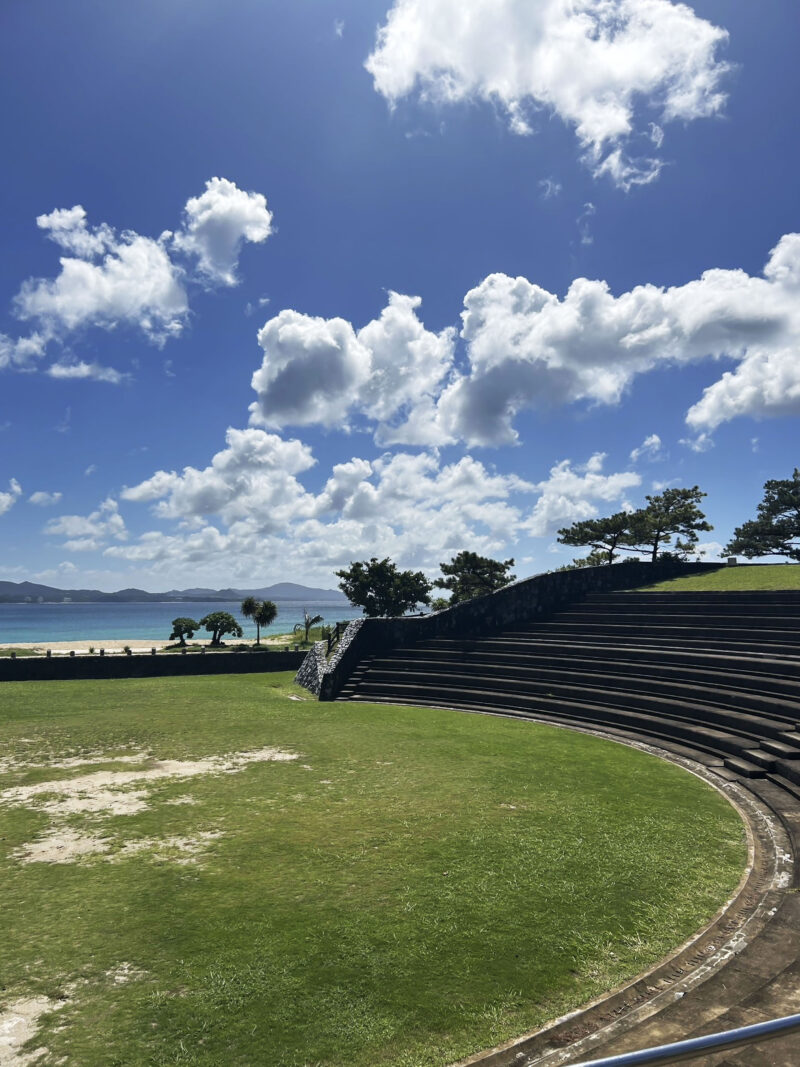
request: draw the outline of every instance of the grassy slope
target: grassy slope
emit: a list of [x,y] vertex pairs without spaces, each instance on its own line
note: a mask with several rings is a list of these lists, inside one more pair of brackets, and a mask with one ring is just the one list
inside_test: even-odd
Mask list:
[[[635,750],[555,728],[450,712],[291,701],[290,675],[79,682],[3,684],[0,758],[15,752],[30,762],[102,749],[108,755],[148,748],[157,757],[187,758],[276,745],[303,754],[296,763],[252,764],[240,773],[160,783],[146,812],[104,819],[72,815],[75,827],[100,829],[115,842],[221,829],[201,864],[184,866],[140,854],[112,864],[101,858],[70,865],[19,864],[12,849],[44,832],[48,816],[30,808],[1,805],[0,892],[5,920],[0,926],[0,1006],[31,992],[56,996],[77,980],[75,996],[33,1041],[71,1065],[380,1065],[441,1064],[539,1025],[651,964],[703,923],[736,885],[745,857],[742,828],[732,808],[708,786],[677,768]],[[87,772],[83,769],[0,774],[0,787]],[[115,984],[106,973],[124,961],[146,973],[128,984]],[[165,803],[190,793],[193,805]]]
[[765,565],[723,567],[718,570],[706,574],[673,579],[643,587],[640,591],[670,591],[675,592],[800,590],[800,565],[783,564]]

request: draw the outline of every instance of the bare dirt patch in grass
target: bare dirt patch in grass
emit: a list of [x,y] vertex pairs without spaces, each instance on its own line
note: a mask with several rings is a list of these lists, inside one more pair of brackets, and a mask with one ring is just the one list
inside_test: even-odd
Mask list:
[[47,1048],[39,1048],[24,1053],[23,1048],[35,1035],[39,1028],[39,1021],[44,1015],[64,1007],[67,1001],[55,1001],[43,995],[17,999],[0,1010],[0,1067],[22,1067],[34,1063],[47,1053]]
[[107,840],[91,834],[86,834],[70,828],[62,828],[48,833],[32,842],[26,843],[12,853],[13,857],[24,863],[44,862],[49,863],[73,863],[88,856],[109,851],[110,845]]
[[[264,748],[195,760],[151,760],[146,753],[109,758],[98,752],[95,759],[83,756],[35,766],[68,769],[93,763],[124,762],[149,762],[148,766],[127,770],[100,770],[70,778],[58,778],[8,788],[0,792],[0,805],[27,807],[50,816],[51,827],[35,841],[26,843],[15,850],[14,857],[23,862],[71,863],[93,855],[110,852],[112,845],[106,838],[92,833],[82,833],[65,823],[70,816],[89,815],[102,818],[136,814],[147,809],[152,801],[148,787],[156,783],[199,776],[237,773],[252,763],[294,761],[298,755],[273,747]],[[155,852],[160,858],[173,857],[178,862],[191,862],[207,841],[218,835],[211,830],[192,837],[177,837],[131,842],[115,854],[121,857],[144,851]],[[175,798],[179,803],[192,803],[191,797]]]

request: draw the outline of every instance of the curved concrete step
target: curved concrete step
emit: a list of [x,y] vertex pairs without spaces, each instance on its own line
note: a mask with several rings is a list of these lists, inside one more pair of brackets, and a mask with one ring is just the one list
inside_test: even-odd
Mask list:
[[[735,711],[749,717],[753,723],[763,722],[763,729],[776,736],[787,729],[787,722],[800,724],[800,685],[793,694],[769,695],[737,683],[737,675],[724,676],[725,685],[712,678],[684,681],[680,668],[673,668],[669,674],[654,674],[649,670],[634,670],[622,663],[601,665],[596,662],[547,665],[523,660],[512,664],[503,664],[503,670],[498,672],[496,663],[487,658],[418,656],[414,658],[399,654],[393,657],[376,657],[369,663],[370,680],[389,684],[392,677],[402,678],[404,674],[429,681],[441,678],[447,685],[456,677],[475,684],[494,683],[501,691],[507,685],[532,687],[531,691],[557,686],[572,686],[599,691],[611,689],[615,692],[679,701],[689,708]],[[771,724],[770,717],[778,720]]]
[[[591,596],[579,607],[554,618],[486,637],[441,638],[367,659],[359,664],[339,698],[442,707],[546,722],[575,729],[594,731],[626,743],[650,743],[672,756],[701,764],[732,789],[746,789],[762,798],[782,825],[789,847],[800,848],[800,593],[756,596],[620,593]],[[800,879],[800,869],[794,867],[794,882],[783,884],[769,912],[766,929],[701,988],[701,995],[671,1001],[666,1009],[620,1036],[615,1023],[610,1040],[592,1045],[592,1056],[576,1044],[574,1055],[565,1055],[562,1046],[529,1060],[531,1066],[551,1067],[735,1025],[749,1013],[787,1014],[800,1009]],[[784,1059],[772,1058],[771,1045],[763,1055],[751,1049],[726,1056],[729,1067],[796,1067],[800,1060],[796,1046]],[[496,1067],[517,1063],[512,1049],[505,1060],[495,1053],[480,1062]],[[626,1003],[612,997],[613,1008],[603,1025],[625,1014]],[[566,1029],[574,1036],[580,1026],[572,1016]]]

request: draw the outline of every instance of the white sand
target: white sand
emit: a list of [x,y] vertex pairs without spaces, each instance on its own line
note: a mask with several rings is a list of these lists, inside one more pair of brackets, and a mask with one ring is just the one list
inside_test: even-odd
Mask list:
[[[72,641],[28,642],[0,642],[0,649],[26,649],[44,652],[48,650],[58,654],[64,654],[74,650],[76,654],[86,654],[91,646],[98,652],[102,647],[106,652],[123,653],[126,646],[131,648],[134,652],[149,652],[153,647],[160,651],[176,643],[159,640],[118,639],[83,639]],[[284,644],[284,639],[279,637],[262,637],[261,645]],[[209,644],[209,637],[202,639],[197,638],[187,641],[187,645],[201,646]]]

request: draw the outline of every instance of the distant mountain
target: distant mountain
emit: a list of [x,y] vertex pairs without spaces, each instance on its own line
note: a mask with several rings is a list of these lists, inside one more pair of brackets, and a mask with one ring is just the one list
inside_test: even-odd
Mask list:
[[19,583],[0,581],[0,603],[46,602],[51,603],[73,602],[77,603],[118,602],[153,602],[169,600],[191,601],[228,601],[242,599],[247,596],[253,596],[259,599],[273,599],[315,603],[347,603],[346,598],[340,591],[308,587],[294,583],[284,582],[258,589],[236,589],[230,588],[219,590],[201,587],[183,590],[173,590],[163,593],[151,593],[135,588],[129,588],[112,593],[83,589],[62,589],[29,582]]
[[151,594],[139,589],[131,588],[111,593],[107,593],[91,589],[62,589],[29,582],[15,583],[0,580],[0,602],[12,602],[16,603],[27,602],[68,602],[85,603],[108,602],[143,602],[156,601],[163,598],[158,594]]
[[281,582],[265,588],[245,591],[239,591],[240,595],[251,595],[261,599],[273,599],[341,603],[347,603],[347,597],[339,590],[325,589],[309,587],[289,582]]
[[219,590],[202,587],[179,590],[174,589],[158,596],[162,599],[206,599],[235,600],[250,596],[260,599],[272,599],[340,603],[347,602],[347,598],[338,590],[316,588],[288,582],[281,582],[268,587],[254,588],[227,588]]

